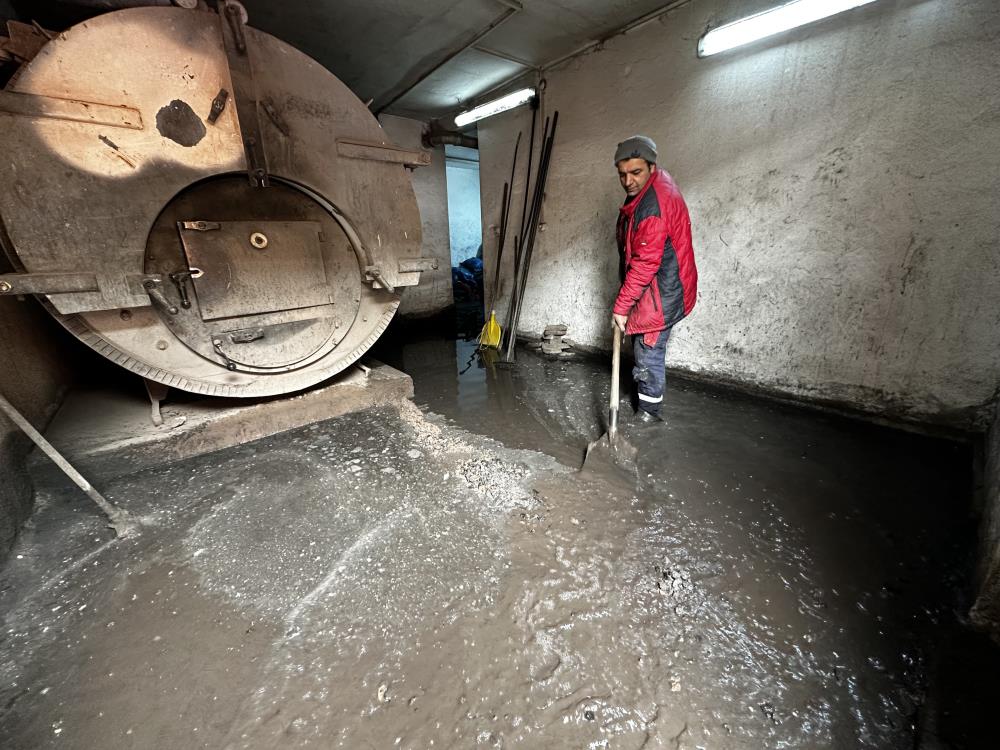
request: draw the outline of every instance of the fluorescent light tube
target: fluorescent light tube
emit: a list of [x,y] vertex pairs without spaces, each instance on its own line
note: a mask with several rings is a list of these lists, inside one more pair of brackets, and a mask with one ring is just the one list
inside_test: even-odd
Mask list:
[[876,0],[794,0],[783,5],[711,30],[701,37],[698,44],[698,57],[705,57],[762,39],[875,1]]
[[462,113],[455,117],[455,126],[462,127],[468,124],[516,107],[528,102],[537,94],[534,88],[526,88],[512,93],[491,102],[484,104]]

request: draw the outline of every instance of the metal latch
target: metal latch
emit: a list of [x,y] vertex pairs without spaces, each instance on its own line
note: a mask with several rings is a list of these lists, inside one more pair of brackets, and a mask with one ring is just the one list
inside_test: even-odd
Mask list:
[[211,107],[210,113],[207,119],[210,124],[215,124],[221,114],[224,110],[229,97],[229,92],[224,88],[222,88],[213,100]]
[[200,277],[204,273],[199,269],[192,268],[170,273],[169,277],[177,289],[181,302],[181,306],[185,309],[190,309],[191,305],[187,287],[187,282],[192,279]]
[[143,285],[153,303],[164,310],[171,315],[178,315],[179,309],[168,300],[159,288],[160,282],[154,279],[146,279],[143,283]]
[[182,229],[198,231],[212,231],[221,229],[221,223],[208,221],[196,220],[198,221],[189,221],[179,222],[182,228]]
[[393,294],[395,291],[394,287],[386,280],[381,270],[376,266],[367,266],[365,269],[365,274],[369,281],[377,282],[380,286]]

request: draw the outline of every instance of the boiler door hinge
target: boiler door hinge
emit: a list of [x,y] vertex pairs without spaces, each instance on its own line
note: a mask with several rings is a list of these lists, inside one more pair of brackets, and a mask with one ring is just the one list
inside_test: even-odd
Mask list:
[[12,273],[0,275],[0,295],[51,294],[68,294],[92,292],[99,292],[112,299],[122,295],[137,294],[145,294],[144,282],[151,281],[158,285],[162,278],[156,275],[140,274],[53,273]]

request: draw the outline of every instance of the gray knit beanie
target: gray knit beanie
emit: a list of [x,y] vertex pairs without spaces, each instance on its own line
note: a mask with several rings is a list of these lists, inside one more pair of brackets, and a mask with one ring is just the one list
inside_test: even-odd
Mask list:
[[657,148],[655,142],[651,139],[645,136],[635,135],[618,144],[615,154],[614,163],[633,158],[641,158],[652,164],[657,162]]

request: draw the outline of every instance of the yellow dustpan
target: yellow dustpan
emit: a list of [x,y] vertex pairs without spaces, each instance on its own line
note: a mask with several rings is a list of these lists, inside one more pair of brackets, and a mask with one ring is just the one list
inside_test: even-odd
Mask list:
[[491,348],[497,348],[501,338],[501,329],[495,318],[495,311],[491,310],[489,318],[482,330],[478,339],[481,346]]

